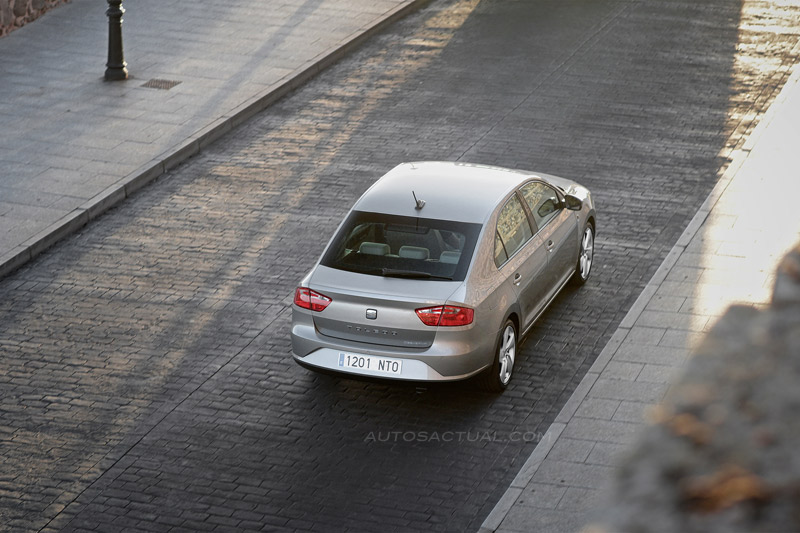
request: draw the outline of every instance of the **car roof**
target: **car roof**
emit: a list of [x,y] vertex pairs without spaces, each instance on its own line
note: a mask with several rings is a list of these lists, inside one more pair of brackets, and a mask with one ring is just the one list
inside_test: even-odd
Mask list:
[[[353,209],[364,211],[415,217],[483,223],[499,203],[514,189],[536,175],[527,172],[483,165],[453,162],[414,162],[400,164],[382,177],[358,200]],[[421,209],[416,209],[414,196],[425,203]]]

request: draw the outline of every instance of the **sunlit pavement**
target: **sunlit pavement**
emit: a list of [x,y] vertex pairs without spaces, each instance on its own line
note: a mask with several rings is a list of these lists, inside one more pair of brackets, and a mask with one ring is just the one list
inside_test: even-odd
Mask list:
[[0,277],[12,271],[189,157],[325,68],[384,26],[426,3],[419,0],[322,0],[314,3],[290,0],[266,7],[258,0],[222,4],[200,0],[181,4],[152,0],[125,4],[122,33],[129,80],[103,82],[108,48],[107,4],[89,0],[75,0],[0,39],[0,180]]
[[666,392],[672,379],[679,375],[694,346],[732,304],[765,307],[770,301],[778,263],[789,250],[800,242],[800,220],[794,201],[800,197],[800,172],[797,167],[797,148],[800,144],[800,70],[796,70],[746,143],[733,153],[733,162],[621,324],[610,341],[483,526],[480,531],[514,532],[535,531],[578,531],[590,521],[594,510],[601,511],[614,467],[647,419],[647,409],[655,405]]

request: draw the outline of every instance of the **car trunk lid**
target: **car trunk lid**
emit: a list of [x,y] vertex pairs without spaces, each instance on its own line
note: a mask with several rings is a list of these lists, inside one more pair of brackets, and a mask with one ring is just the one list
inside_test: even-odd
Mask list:
[[424,349],[430,347],[434,340],[437,328],[425,325],[415,313],[415,309],[444,304],[462,282],[459,282],[374,276],[318,266],[309,282],[309,287],[332,299],[331,303],[323,312],[314,314],[314,325],[320,333],[327,336],[345,340],[412,349]]

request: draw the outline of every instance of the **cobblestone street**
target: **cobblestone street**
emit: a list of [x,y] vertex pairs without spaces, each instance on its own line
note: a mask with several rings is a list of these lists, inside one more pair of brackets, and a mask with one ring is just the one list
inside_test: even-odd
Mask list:
[[[0,531],[135,531],[266,530],[361,531],[477,531],[728,164],[730,151],[744,142],[800,58],[800,5],[750,1],[693,3],[635,0],[511,2],[503,0],[437,0],[382,32],[352,54],[0,283]],[[363,191],[398,162],[421,160],[454,160],[536,170],[576,179],[593,191],[598,217],[595,271],[587,286],[563,291],[525,340],[512,384],[502,396],[479,392],[471,382],[423,387],[348,380],[311,373],[291,361],[289,333],[291,295],[297,283],[316,260],[340,220]]]

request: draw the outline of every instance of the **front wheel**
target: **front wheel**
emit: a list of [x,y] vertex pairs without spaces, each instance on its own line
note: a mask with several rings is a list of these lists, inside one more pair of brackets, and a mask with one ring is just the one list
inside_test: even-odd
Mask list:
[[494,392],[503,392],[511,380],[515,362],[517,345],[517,331],[515,325],[511,320],[507,320],[503,327],[498,341],[493,364],[484,376],[482,385],[484,389]]
[[590,275],[593,263],[594,243],[594,231],[592,225],[588,224],[584,231],[581,239],[579,255],[573,279],[577,284],[582,285],[587,281]]

